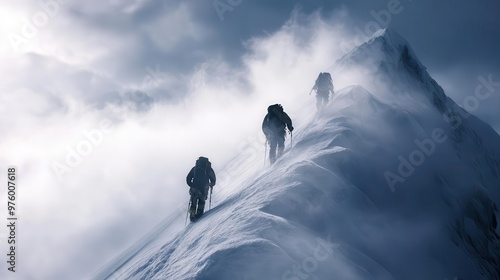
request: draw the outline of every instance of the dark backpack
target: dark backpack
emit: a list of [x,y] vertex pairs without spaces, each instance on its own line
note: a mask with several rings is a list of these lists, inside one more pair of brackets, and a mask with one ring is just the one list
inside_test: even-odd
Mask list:
[[276,133],[283,132],[285,128],[285,122],[282,120],[284,112],[282,106],[279,104],[275,104],[268,107],[267,124],[267,126],[271,131]]
[[330,73],[326,72],[322,72],[324,73],[320,73],[316,81],[316,85],[318,90],[321,91],[327,91],[333,88],[332,78],[331,77]]
[[200,189],[200,190],[204,188],[208,185],[209,181],[208,171],[210,167],[210,163],[208,159],[209,158],[201,157],[196,161],[193,177],[193,183],[194,187]]

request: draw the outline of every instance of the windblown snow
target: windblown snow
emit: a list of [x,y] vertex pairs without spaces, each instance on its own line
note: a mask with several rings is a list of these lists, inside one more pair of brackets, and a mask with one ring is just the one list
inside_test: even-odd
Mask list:
[[215,186],[212,209],[199,221],[184,226],[184,215],[167,219],[146,237],[95,275],[95,279],[201,279],[206,280],[261,279],[406,279],[500,279],[500,240],[496,214],[500,203],[500,136],[488,125],[456,105],[430,76],[406,40],[392,30],[385,29],[377,33],[367,42],[353,50],[337,62],[332,74],[337,90],[328,107],[318,115],[312,99],[298,111],[288,113],[294,121],[293,145],[274,165],[263,167],[264,147],[236,157],[239,170],[232,180]]

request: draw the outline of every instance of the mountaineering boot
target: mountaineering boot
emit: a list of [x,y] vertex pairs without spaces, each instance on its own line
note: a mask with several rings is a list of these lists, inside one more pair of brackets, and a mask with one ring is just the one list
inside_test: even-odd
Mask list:
[[198,209],[196,213],[196,218],[199,218],[203,215],[204,211],[205,201],[201,200],[200,200],[198,205]]
[[191,203],[189,211],[191,221],[196,215],[196,211],[197,201],[198,199],[195,198],[195,194],[193,193],[191,197]]
[[192,219],[196,217],[196,208],[193,209],[191,206],[190,212],[189,215],[190,213],[190,218]]
[[274,162],[276,161],[276,156],[274,154],[270,154],[270,163],[271,165],[275,163]]
[[283,155],[284,147],[278,147],[277,156],[278,158],[282,156]]

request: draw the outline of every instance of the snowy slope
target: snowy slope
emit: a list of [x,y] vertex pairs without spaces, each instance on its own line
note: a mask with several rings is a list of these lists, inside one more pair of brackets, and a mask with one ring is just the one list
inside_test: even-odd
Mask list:
[[299,111],[289,113],[297,123],[294,138],[294,147],[272,166],[262,169],[263,157],[241,158],[245,171],[229,185],[223,185],[215,195],[215,207],[200,221],[183,228],[183,217],[167,221],[151,235],[96,275],[97,279],[184,279],[452,279],[500,279],[500,230],[495,226],[500,202],[500,137],[485,123],[473,116],[469,116],[443,93],[442,89],[429,75],[404,38],[390,30],[383,30],[338,61],[334,76],[337,84],[352,84],[337,92],[331,103],[321,115],[315,116],[313,100]]

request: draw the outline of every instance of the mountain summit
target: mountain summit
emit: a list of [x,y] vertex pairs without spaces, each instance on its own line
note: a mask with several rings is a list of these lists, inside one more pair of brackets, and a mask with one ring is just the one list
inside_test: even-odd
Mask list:
[[[295,145],[271,167],[258,171],[263,157],[253,157],[241,163],[248,167],[232,185],[219,186],[218,198],[220,202],[199,221],[184,228],[174,237],[157,234],[141,241],[144,246],[137,247],[97,274],[95,278],[144,279],[294,279],[411,279],[500,279],[500,232],[497,226],[497,214],[500,203],[500,136],[486,124],[456,105],[430,76],[406,40],[390,29],[384,29],[337,61],[335,80],[350,84],[337,92],[324,113],[296,125]],[[312,101],[290,116],[310,116],[315,109]],[[173,226],[182,225],[182,216]]]
[[370,71],[368,76],[377,78],[377,82],[390,85],[390,91],[397,94],[419,92],[426,95],[427,100],[431,102],[442,113],[446,111],[447,98],[442,88],[428,73],[425,66],[419,60],[408,41],[396,32],[389,28],[377,31],[368,41],[357,47],[348,53],[337,62],[338,69],[337,72],[345,70],[351,67],[361,67],[366,71]]

